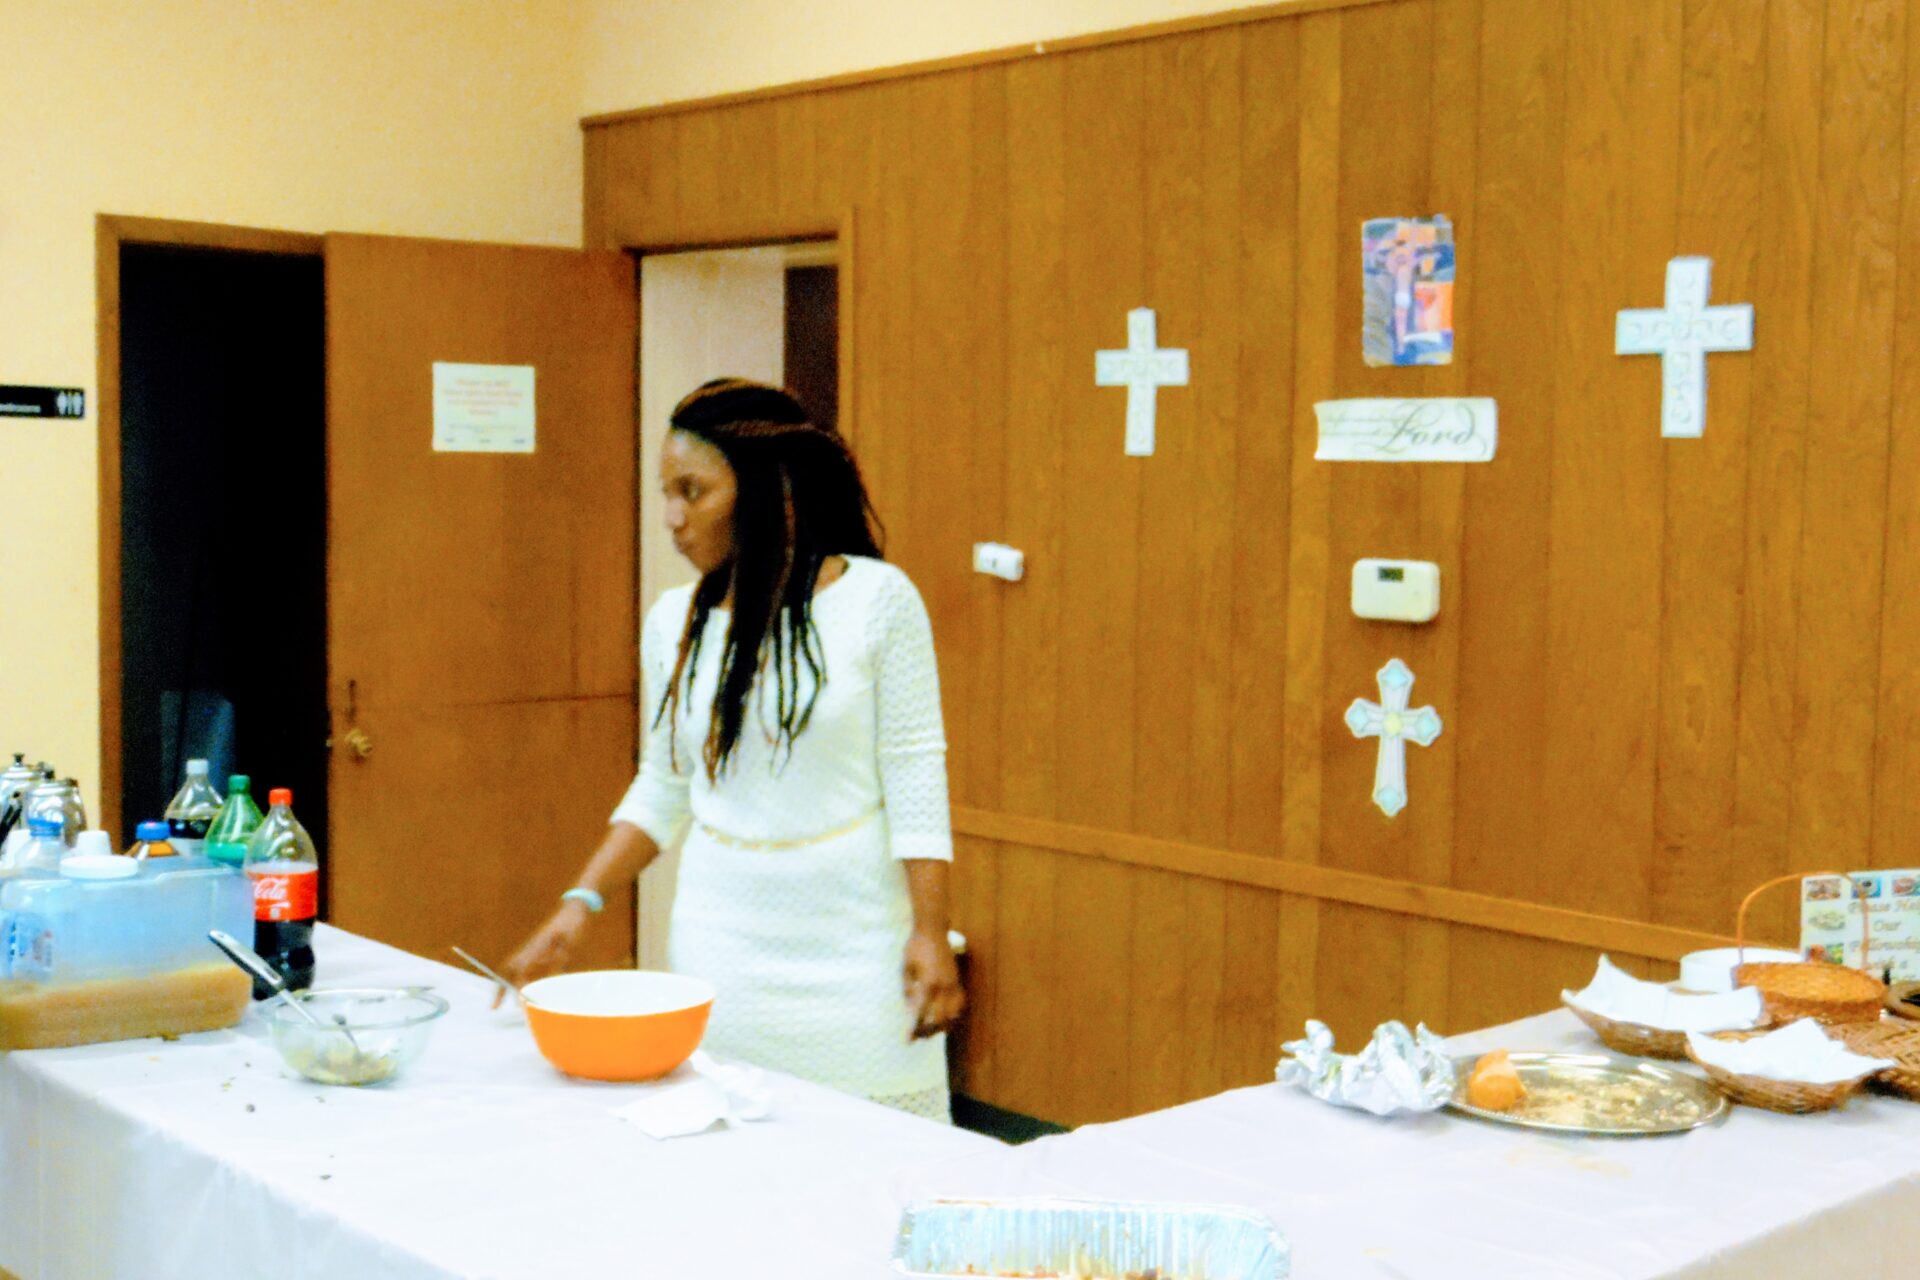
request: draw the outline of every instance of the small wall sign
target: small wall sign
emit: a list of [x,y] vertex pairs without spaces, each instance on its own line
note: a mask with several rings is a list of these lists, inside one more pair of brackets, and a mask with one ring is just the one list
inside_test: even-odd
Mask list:
[[433,450],[451,452],[534,453],[536,445],[535,374],[534,366],[484,365],[434,361],[433,366]]
[[1402,399],[1360,399],[1316,402],[1319,433],[1316,460],[1354,462],[1489,462],[1496,454],[1498,427],[1496,402],[1490,398],[1406,398]]
[[82,419],[86,414],[86,392],[79,388],[70,388],[0,384],[0,417]]

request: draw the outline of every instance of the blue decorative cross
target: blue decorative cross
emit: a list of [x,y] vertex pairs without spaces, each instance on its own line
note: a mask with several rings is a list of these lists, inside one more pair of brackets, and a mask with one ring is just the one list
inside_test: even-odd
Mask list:
[[1442,720],[1431,706],[1409,711],[1408,706],[1414,675],[1402,661],[1393,657],[1377,674],[1381,704],[1357,698],[1345,713],[1345,722],[1356,738],[1376,737],[1380,739],[1372,800],[1391,819],[1408,805],[1404,744],[1408,739],[1422,746],[1429,746],[1442,734]]

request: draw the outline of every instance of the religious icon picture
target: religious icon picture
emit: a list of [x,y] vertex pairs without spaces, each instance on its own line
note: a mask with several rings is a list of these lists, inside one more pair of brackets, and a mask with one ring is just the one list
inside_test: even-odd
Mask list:
[[1368,366],[1450,365],[1453,345],[1452,308],[1455,268],[1454,238],[1450,219],[1442,215],[1429,218],[1384,218],[1367,220],[1363,226],[1363,357]]

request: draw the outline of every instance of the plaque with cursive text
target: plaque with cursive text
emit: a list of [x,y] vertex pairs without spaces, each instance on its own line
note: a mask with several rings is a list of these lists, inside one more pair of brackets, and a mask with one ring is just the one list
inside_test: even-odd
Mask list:
[[1486,462],[1494,458],[1497,442],[1497,407],[1492,398],[1408,398],[1400,399],[1360,399],[1317,402],[1318,446],[1315,455],[1317,460],[1372,462]]

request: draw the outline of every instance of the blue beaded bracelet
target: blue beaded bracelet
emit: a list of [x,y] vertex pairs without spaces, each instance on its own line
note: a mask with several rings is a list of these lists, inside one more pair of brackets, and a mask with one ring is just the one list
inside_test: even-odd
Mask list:
[[561,895],[562,901],[571,901],[580,903],[591,913],[598,914],[604,909],[604,900],[602,895],[592,889],[577,887],[566,891]]

